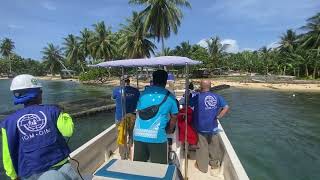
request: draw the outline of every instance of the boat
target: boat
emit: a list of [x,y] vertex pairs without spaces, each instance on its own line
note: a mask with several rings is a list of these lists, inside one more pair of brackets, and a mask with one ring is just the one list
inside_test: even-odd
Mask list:
[[230,85],[224,84],[220,84],[222,85],[218,85],[210,88],[210,91],[217,91],[230,88]]
[[[195,168],[194,151],[188,151],[188,143],[182,143],[177,140],[177,131],[169,136],[172,138],[171,152],[169,154],[169,164],[167,165],[148,162],[137,162],[129,159],[125,160],[121,160],[118,150],[117,141],[117,130],[115,124],[99,134],[77,149],[70,154],[71,162],[81,175],[83,179],[103,180],[110,179],[185,179],[192,179],[227,180],[248,180],[249,178],[220,123],[219,124],[220,133],[218,134],[220,144],[222,145],[223,160],[220,169],[210,170],[206,173],[202,173]],[[178,66],[185,66],[186,75],[186,88],[189,83],[188,74],[188,66],[202,63],[184,57],[169,56],[157,57],[147,59],[133,59],[103,62],[94,66],[103,68],[117,67],[121,68],[123,76],[125,67],[152,67],[173,65]],[[185,94],[189,91],[187,87]]]

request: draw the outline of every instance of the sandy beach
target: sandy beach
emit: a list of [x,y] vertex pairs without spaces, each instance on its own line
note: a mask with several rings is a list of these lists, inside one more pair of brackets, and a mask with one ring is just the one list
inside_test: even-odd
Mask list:
[[[219,79],[219,80],[213,78],[209,80],[213,81],[212,82],[212,86],[215,86],[225,84],[229,85],[232,87],[249,89],[266,90],[273,90],[290,91],[294,92],[297,91],[318,92],[320,92],[320,83],[318,84],[305,84],[283,83],[276,84],[268,83],[245,83],[236,81],[224,80]],[[175,83],[175,89],[179,90],[183,90],[185,81],[184,79],[178,79]],[[119,84],[119,80],[115,78],[111,80],[104,83],[105,85],[112,86],[118,86]],[[195,86],[195,88],[199,88],[200,79],[191,79]],[[141,88],[149,84],[149,82],[145,81],[139,81],[139,87]],[[130,81],[133,86],[136,85],[136,81],[134,78]]]
[[[237,81],[233,81],[221,79],[217,79],[213,78],[209,80],[213,81],[212,82],[212,86],[215,86],[225,84],[229,85],[232,87],[250,89],[271,90],[292,91],[292,92],[299,91],[316,92],[320,92],[320,82],[319,80],[319,84],[315,84],[307,83],[303,84],[285,83],[274,84],[270,83],[246,83]],[[53,80],[70,81],[79,82],[79,80],[77,79],[61,79],[60,76],[43,76],[41,77],[37,77],[38,79],[45,80]],[[175,83],[175,89],[179,90],[183,90],[184,88],[184,84],[185,80],[183,79],[178,79]],[[112,86],[118,86],[119,84],[119,79],[117,78],[112,78],[112,79],[102,84]],[[190,81],[194,82],[195,88],[198,88],[199,86],[200,79],[191,79]],[[139,87],[141,88],[149,84],[149,82],[147,81],[139,81]],[[136,81],[133,77],[130,84],[135,85],[136,85]],[[91,82],[86,82],[84,83],[91,84],[95,84],[97,83]],[[0,77],[0,79],[9,79],[4,77]]]

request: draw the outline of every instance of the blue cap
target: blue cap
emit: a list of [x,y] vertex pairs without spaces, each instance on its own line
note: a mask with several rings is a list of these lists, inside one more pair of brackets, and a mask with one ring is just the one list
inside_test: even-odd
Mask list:
[[168,77],[167,80],[170,80],[174,81],[175,79],[174,74],[170,73],[168,73]]
[[[25,104],[30,101],[34,99],[41,93],[41,89],[39,88],[33,88],[31,89],[26,89],[23,93],[22,95],[14,95],[14,105],[23,104]],[[18,92],[13,92],[16,93]]]

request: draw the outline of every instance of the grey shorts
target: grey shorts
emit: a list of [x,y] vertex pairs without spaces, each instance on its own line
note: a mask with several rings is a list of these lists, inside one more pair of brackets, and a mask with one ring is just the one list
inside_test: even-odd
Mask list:
[[70,163],[67,163],[63,165],[63,166],[56,170],[49,170],[45,172],[37,174],[35,174],[27,178],[20,178],[23,180],[81,180],[80,176],[79,175],[74,169]]

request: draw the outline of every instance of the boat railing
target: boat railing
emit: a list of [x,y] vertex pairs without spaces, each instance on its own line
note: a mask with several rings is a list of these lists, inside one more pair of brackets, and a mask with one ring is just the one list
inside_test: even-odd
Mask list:
[[241,163],[236,153],[227,136],[225,133],[223,128],[219,121],[219,129],[223,130],[219,133],[219,141],[221,144],[221,145],[225,151],[224,153],[224,157],[222,163],[222,169],[224,170],[223,175],[224,173],[224,179],[227,180],[249,180],[249,178],[246,173],[246,172]]
[[[102,164],[106,162],[117,148],[116,139],[117,138],[116,131],[116,126],[114,123],[113,125],[90,140],[89,141],[78,148],[70,154],[71,157],[79,162],[79,171],[83,174],[93,174]],[[71,161],[74,167],[78,167],[75,161]]]

